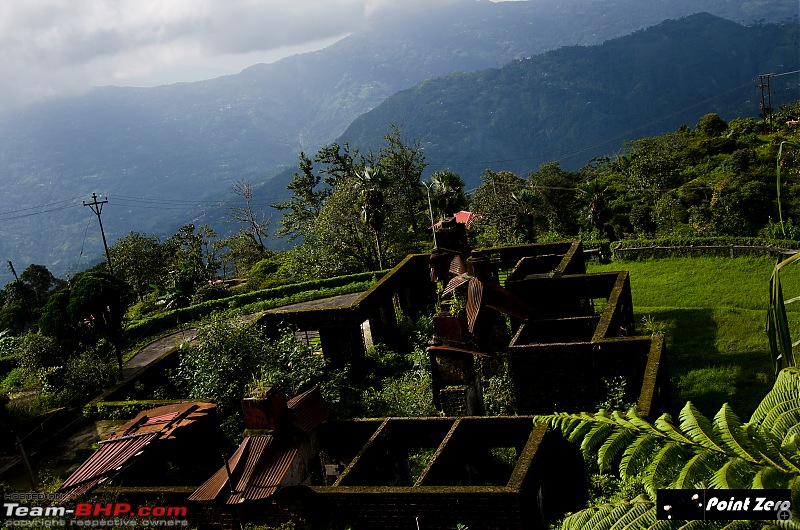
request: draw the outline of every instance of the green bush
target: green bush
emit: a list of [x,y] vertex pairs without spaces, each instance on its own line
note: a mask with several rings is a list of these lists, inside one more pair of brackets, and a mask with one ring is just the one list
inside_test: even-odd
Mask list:
[[221,284],[207,284],[199,287],[194,294],[191,301],[192,305],[199,304],[208,301],[221,299],[230,296],[230,292],[227,287]]

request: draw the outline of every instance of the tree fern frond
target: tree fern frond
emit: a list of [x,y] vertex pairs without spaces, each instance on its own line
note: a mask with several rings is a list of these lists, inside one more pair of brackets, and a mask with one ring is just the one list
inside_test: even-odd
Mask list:
[[797,424],[788,429],[784,436],[784,440],[788,439],[794,436],[800,435],[800,422]]
[[671,418],[669,414],[664,414],[656,420],[655,425],[659,431],[672,440],[679,443],[694,444],[693,440],[689,438],[682,432],[672,424]]
[[785,368],[778,373],[775,384],[756,409],[750,419],[749,423],[762,423],[767,414],[773,409],[777,407],[779,402],[796,402],[800,397],[800,371],[796,368]]
[[[563,530],[582,530],[587,527],[589,520],[595,515],[596,509],[594,508],[587,508],[564,518],[561,528]],[[608,508],[609,512],[610,508]]]
[[653,501],[637,499],[633,501],[624,501],[619,503],[603,505],[586,509],[565,518],[562,524],[562,530],[621,530],[630,530],[648,528],[656,521],[656,512]]
[[716,489],[744,489],[749,487],[752,483],[752,478],[756,473],[756,469],[748,462],[737,457],[733,457],[710,477],[709,482],[710,487]]
[[624,428],[619,428],[614,431],[603,443],[598,452],[597,458],[601,473],[610,469],[618,458],[625,450],[628,446],[637,436],[637,431]]
[[759,454],[754,448],[743,427],[742,423],[727,403],[724,403],[714,418],[714,427],[722,440],[728,449],[741,458],[755,462],[760,462]]
[[788,408],[774,415],[770,414],[772,421],[769,429],[772,434],[779,439],[784,440],[788,431],[800,423],[800,404],[796,399],[794,407]]
[[753,447],[761,454],[762,458],[761,462],[770,465],[783,472],[792,474],[792,470],[795,466],[790,462],[786,458],[780,451],[780,445],[769,432],[762,429],[757,425],[751,424],[746,424],[745,428],[748,435],[753,442]]
[[635,501],[630,504],[629,508],[609,530],[622,530],[637,529],[651,525],[656,521],[656,511],[652,502],[637,502]]
[[681,445],[675,442],[669,442],[660,449],[653,457],[651,461],[645,469],[644,484],[651,498],[655,498],[657,489],[667,487],[673,482],[675,473],[680,469],[689,457],[690,453]]
[[667,442],[666,438],[659,437],[648,434],[642,434],[632,443],[628,447],[623,454],[620,464],[620,476],[623,480],[627,480],[640,474],[650,461],[651,457]]
[[783,442],[780,448],[781,453],[796,466],[800,466],[800,434],[794,434],[788,438],[784,438]]
[[[665,436],[663,432],[657,429],[654,425],[640,417],[636,406],[634,404],[627,413],[627,421],[637,429],[642,432],[658,436]],[[662,415],[662,419],[665,416],[669,417],[669,415]]]
[[719,467],[723,465],[727,460],[725,456],[715,452],[707,450],[701,450],[690,459],[682,468],[676,480],[673,484],[675,488],[694,488],[700,483],[708,480]]
[[760,530],[764,527],[764,523],[759,521],[753,521],[736,520],[732,521],[728,521],[724,526],[719,527],[719,530]]
[[591,454],[591,452],[603,444],[607,437],[609,437],[615,430],[615,425],[604,423],[595,426],[586,434],[581,444],[581,450],[585,457]]
[[790,485],[792,478],[792,476],[777,470],[774,467],[766,466],[760,469],[754,476],[750,487],[754,489],[787,489]]
[[680,414],[681,423],[679,428],[690,437],[692,441],[706,448],[718,451],[724,453],[729,452],[723,447],[724,443],[714,431],[711,421],[696,409],[691,402],[687,402]]

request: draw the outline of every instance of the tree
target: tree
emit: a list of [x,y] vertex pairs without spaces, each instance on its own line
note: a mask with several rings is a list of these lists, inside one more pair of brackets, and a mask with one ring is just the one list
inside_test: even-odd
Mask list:
[[222,421],[223,430],[232,439],[239,437],[242,429],[240,402],[252,383],[281,385],[289,395],[305,390],[322,379],[326,364],[322,357],[314,355],[310,347],[297,341],[290,331],[277,341],[270,340],[256,328],[242,321],[217,320],[198,330],[198,345],[182,349],[178,367],[171,376],[177,387],[191,398],[210,398],[215,401]]
[[515,216],[514,227],[524,243],[535,243],[537,233],[542,225],[543,211],[542,207],[543,203],[542,199],[535,191],[528,188],[523,188],[510,194],[511,202],[515,209]]
[[547,219],[550,230],[562,234],[573,234],[578,232],[577,218],[575,214],[579,209],[576,203],[576,186],[580,177],[575,173],[564,171],[556,161],[540,165],[539,172],[533,172],[529,175],[528,182],[531,187],[541,198],[541,205],[543,216]]
[[246,227],[243,232],[246,234],[265,251],[267,248],[264,241],[268,236],[268,229],[270,220],[264,216],[263,211],[260,215],[254,211],[252,183],[241,179],[233,184],[232,188],[235,194],[241,197],[244,201],[244,206],[231,206],[229,215],[232,219],[244,223]]
[[426,166],[424,154],[418,141],[409,144],[403,140],[400,127],[393,123],[389,131],[384,137],[386,144],[379,149],[378,164],[383,171],[389,186],[397,196],[398,200],[397,214],[403,218],[408,226],[416,233],[418,228],[418,213],[427,210],[421,206],[424,190],[421,180],[422,172]]
[[225,248],[226,252],[220,254],[220,258],[223,268],[223,272],[226,272],[228,264],[233,263],[234,273],[239,277],[247,276],[249,271],[255,264],[272,255],[272,253],[260,246],[246,233],[242,230],[221,241],[219,245],[220,249]]
[[72,323],[80,329],[83,336],[95,342],[101,338],[108,340],[114,347],[120,371],[122,370],[122,339],[123,331],[122,324],[126,309],[131,299],[131,289],[128,284],[112,275],[104,272],[88,272],[81,275],[69,292],[69,300],[67,306],[67,313]]
[[171,245],[167,242],[161,242],[157,236],[132,231],[125,236],[117,240],[109,250],[117,274],[133,287],[135,294],[140,300],[152,289],[152,285],[163,286],[167,284],[171,262]]
[[384,224],[386,214],[385,209],[384,189],[386,185],[381,168],[368,167],[355,174],[353,185],[355,190],[360,193],[360,202],[359,206],[362,221],[370,227],[374,234],[379,269],[383,270],[383,259],[381,249],[381,241],[380,237]]
[[54,291],[63,286],[65,282],[54,277],[44,265],[31,264],[21,273],[18,279],[6,285],[0,298],[0,331],[7,330],[16,335],[22,334],[26,331],[35,330],[43,308]]
[[453,215],[466,207],[468,202],[464,190],[465,184],[459,175],[449,170],[442,170],[434,172],[431,176],[431,182],[433,194],[432,200],[436,215],[441,219]]
[[[655,494],[661,488],[761,489],[765,488],[792,489],[792,506],[798,506],[800,495],[797,486],[800,480],[800,451],[796,433],[800,418],[800,370],[788,368],[780,372],[773,388],[760,403],[748,422],[743,424],[726,403],[712,419],[702,415],[689,401],[680,413],[680,425],[675,425],[667,413],[651,423],[639,417],[634,406],[626,413],[601,411],[595,414],[556,414],[536,417],[536,421],[545,421],[563,433],[570,441],[580,442],[585,458],[596,460],[601,472],[617,468],[622,481],[642,480],[646,493],[635,500],[589,508],[567,517],[562,525],[562,530],[604,528],[635,529],[673,529],[684,528],[682,521],[656,520]],[[719,527],[706,524],[702,528],[728,528],[729,521],[719,521]],[[764,522],[741,528],[761,528]]]
[[[282,215],[277,232],[278,237],[287,237],[290,242],[300,236],[310,233],[316,220],[320,213],[325,200],[331,193],[331,187],[318,188],[323,180],[322,174],[314,172],[313,164],[304,152],[300,152],[299,172],[294,173],[293,180],[286,188],[292,192],[292,197],[287,201],[270,205],[281,211]],[[317,160],[320,160],[321,155],[317,155]],[[336,150],[338,156],[339,150],[337,145]]]
[[728,129],[728,125],[720,116],[715,113],[710,113],[701,117],[697,124],[696,131],[703,136],[710,138],[717,137],[724,133]]
[[493,172],[488,170],[481,176],[482,182],[474,194],[470,209],[484,217],[475,219],[472,224],[478,232],[478,242],[480,246],[493,246],[520,243],[520,238],[515,229],[517,218],[518,209],[512,202],[511,195],[527,186],[525,180],[510,172]]

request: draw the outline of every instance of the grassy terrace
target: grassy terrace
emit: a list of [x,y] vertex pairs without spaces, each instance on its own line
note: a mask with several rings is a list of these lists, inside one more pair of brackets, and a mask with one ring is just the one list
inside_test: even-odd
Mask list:
[[[669,258],[640,261],[616,261],[609,264],[587,264],[588,272],[630,271],[634,309],[637,319],[637,331],[642,334],[649,328],[663,329],[667,340],[667,356],[672,386],[673,415],[687,401],[692,401],[702,412],[713,415],[723,403],[728,402],[742,419],[748,417],[771,387],[774,379],[765,327],[769,279],[776,260],[765,258]],[[800,269],[792,266],[783,269],[781,278],[786,299],[800,295]],[[791,330],[800,329],[800,305],[788,306]]]

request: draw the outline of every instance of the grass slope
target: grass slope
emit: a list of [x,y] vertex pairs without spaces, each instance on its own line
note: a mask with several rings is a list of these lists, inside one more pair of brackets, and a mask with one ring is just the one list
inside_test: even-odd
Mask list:
[[[672,412],[674,416],[686,401],[691,401],[703,412],[712,415],[727,401],[742,419],[748,417],[773,384],[773,373],[765,327],[769,280],[776,260],[766,258],[672,258],[642,261],[616,261],[609,264],[587,264],[588,272],[626,270],[630,272],[633,303],[640,334],[653,327],[663,329],[667,340],[667,356],[672,387]],[[783,270],[781,277],[786,298],[800,294],[800,269],[793,266]],[[789,306],[789,320],[793,330],[800,330],[800,307]]]

